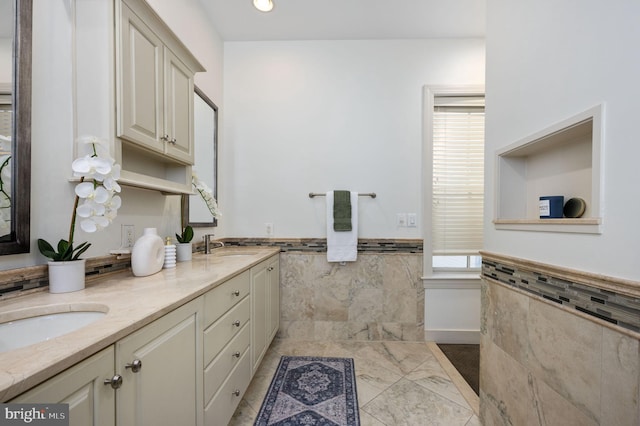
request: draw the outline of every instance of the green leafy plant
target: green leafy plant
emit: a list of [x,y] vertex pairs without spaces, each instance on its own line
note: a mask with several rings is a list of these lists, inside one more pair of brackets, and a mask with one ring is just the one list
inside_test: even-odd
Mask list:
[[194,236],[193,228],[189,225],[188,225],[183,229],[181,234],[175,234],[176,238],[179,243],[190,243]]
[[71,244],[67,241],[62,239],[58,242],[57,251],[46,241],[42,239],[38,239],[38,246],[40,253],[54,261],[69,261],[78,260],[80,255],[86,251],[90,246],[91,244],[87,242],[82,243],[74,248],[72,242]]

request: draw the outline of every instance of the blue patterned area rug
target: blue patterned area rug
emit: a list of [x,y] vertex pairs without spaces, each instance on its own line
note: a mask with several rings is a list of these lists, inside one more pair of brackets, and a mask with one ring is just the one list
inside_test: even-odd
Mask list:
[[360,426],[353,358],[299,357],[283,356],[261,407],[254,425],[259,426],[275,425],[282,426]]

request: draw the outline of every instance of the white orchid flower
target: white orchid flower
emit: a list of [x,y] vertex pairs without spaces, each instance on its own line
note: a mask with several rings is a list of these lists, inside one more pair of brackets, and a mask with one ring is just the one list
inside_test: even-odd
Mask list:
[[110,223],[110,222],[106,217],[102,216],[91,216],[80,221],[80,225],[82,230],[88,233],[92,233],[103,229],[107,227]]
[[96,186],[93,182],[82,182],[76,185],[75,192],[78,197],[85,199],[89,199],[93,200],[97,203],[102,204],[106,202],[110,197],[110,192],[101,185]]
[[115,164],[112,168],[111,173],[105,176],[102,182],[105,188],[110,191],[117,192],[117,193],[121,192],[121,188],[117,181],[120,177],[120,172],[121,168],[119,164]]
[[92,156],[84,156],[73,161],[72,168],[75,177],[85,177],[92,178],[99,181],[102,181],[104,176],[109,174],[112,170],[113,160],[109,158],[96,157]]
[[218,208],[217,203],[213,195],[211,188],[209,188],[207,184],[199,179],[195,173],[192,173],[192,184],[200,195],[213,217],[216,218],[220,217],[222,215]]

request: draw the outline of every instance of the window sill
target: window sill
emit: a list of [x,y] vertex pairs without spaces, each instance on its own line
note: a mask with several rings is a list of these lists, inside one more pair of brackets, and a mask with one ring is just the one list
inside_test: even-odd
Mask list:
[[480,288],[481,280],[480,271],[475,271],[473,272],[440,272],[426,277],[422,277],[423,285],[425,289],[438,289],[445,288],[450,289],[454,288],[463,289],[473,289]]

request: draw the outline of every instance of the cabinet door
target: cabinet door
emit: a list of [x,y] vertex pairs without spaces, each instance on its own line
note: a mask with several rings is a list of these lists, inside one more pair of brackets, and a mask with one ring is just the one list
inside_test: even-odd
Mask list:
[[[179,425],[184,426],[201,424],[203,411],[202,380],[203,371],[201,342],[198,337],[201,299],[197,299],[146,326],[116,343],[116,369],[123,377],[123,383],[117,394],[117,421],[119,425]],[[141,361],[141,367],[138,372],[130,366]]]
[[184,64],[169,50],[165,47],[165,84],[164,88],[165,98],[165,127],[168,138],[166,145],[166,154],[176,159],[192,165],[194,161],[193,146],[193,100],[194,87],[192,74]]
[[268,275],[268,327],[267,334],[268,338],[267,343],[271,342],[275,336],[279,328],[280,314],[280,303],[279,280],[279,255],[274,260],[270,262],[267,269]]
[[121,11],[120,58],[120,80],[119,122],[118,135],[144,147],[160,153],[164,153],[163,94],[163,43],[146,24],[123,3]]
[[267,280],[268,282],[267,268],[264,262],[251,269],[252,276],[251,283],[251,328],[252,332],[251,341],[251,357],[252,375],[256,371],[265,352],[267,347],[267,309],[268,305]]
[[64,403],[69,404],[69,426],[115,426],[115,390],[110,386],[104,384],[104,380],[112,378],[114,369],[114,350],[111,346],[106,349],[74,366],[41,384],[11,401],[17,403]]

